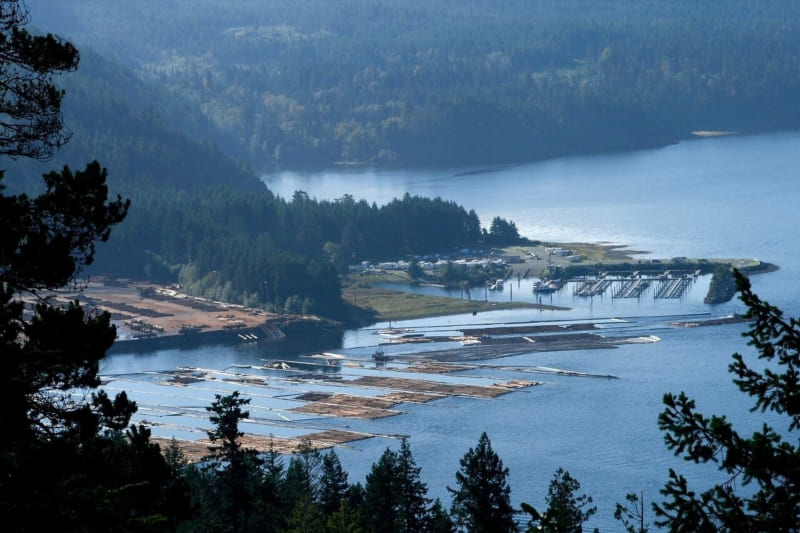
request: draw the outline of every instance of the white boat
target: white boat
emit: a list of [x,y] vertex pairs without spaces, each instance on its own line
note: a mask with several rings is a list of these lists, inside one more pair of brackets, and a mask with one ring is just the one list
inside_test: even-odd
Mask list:
[[378,334],[385,337],[390,337],[392,338],[415,332],[413,328],[384,328],[379,330],[378,329]]
[[555,282],[550,281],[546,282],[539,282],[535,283],[533,287],[533,291],[537,293],[548,293],[556,291],[560,288]]

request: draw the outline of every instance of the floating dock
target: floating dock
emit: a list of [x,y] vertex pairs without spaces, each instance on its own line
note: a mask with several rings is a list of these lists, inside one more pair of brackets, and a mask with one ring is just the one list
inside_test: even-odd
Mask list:
[[601,296],[610,291],[613,298],[641,298],[651,287],[655,286],[654,299],[670,299],[681,298],[697,278],[697,272],[680,273],[668,271],[658,274],[652,274],[644,275],[637,271],[629,275],[609,277],[605,273],[594,278],[583,278],[569,279],[568,283],[573,283],[573,296],[590,297]]

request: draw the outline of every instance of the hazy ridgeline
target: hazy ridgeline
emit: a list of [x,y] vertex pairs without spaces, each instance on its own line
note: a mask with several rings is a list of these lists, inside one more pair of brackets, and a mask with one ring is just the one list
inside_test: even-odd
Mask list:
[[468,2],[454,0],[387,2],[375,0],[329,1],[260,1],[169,3],[150,1],[135,2],[38,2],[33,14],[38,25],[58,31],[118,62],[195,113],[163,114],[174,128],[189,128],[248,158],[257,166],[319,166],[344,161],[406,166],[521,161],[566,154],[660,145],[689,135],[692,129],[754,131],[796,127],[799,123],[800,5],[790,1],[677,3],[660,1],[635,2],[522,1]]

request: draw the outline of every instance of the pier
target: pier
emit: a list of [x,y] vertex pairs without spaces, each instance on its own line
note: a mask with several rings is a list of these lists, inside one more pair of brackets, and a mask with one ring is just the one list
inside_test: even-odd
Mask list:
[[650,285],[650,281],[648,280],[639,278],[635,280],[627,280],[621,284],[613,296],[615,298],[639,298],[642,294]]
[[602,278],[595,281],[586,281],[579,283],[573,293],[574,294],[580,296],[589,296],[589,297],[602,294],[612,285],[612,281]]
[[661,299],[680,298],[684,293],[692,281],[692,277],[682,277],[673,279],[663,280],[661,283],[654,296],[657,299]]
[[637,271],[626,275],[611,275],[604,272],[595,277],[570,278],[565,282],[573,284],[573,296],[590,297],[601,296],[610,291],[612,298],[641,298],[650,288],[654,286],[654,299],[675,299],[683,297],[687,290],[698,276],[697,272],[670,271],[668,270],[658,274],[653,273],[643,274]]

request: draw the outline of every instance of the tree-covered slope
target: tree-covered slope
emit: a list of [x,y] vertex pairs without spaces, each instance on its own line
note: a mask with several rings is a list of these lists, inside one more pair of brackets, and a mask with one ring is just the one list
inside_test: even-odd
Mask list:
[[699,129],[750,131],[800,126],[800,4],[786,0],[673,2],[665,1],[500,0],[492,2],[453,0],[387,2],[379,0],[310,0],[161,2],[153,0],[123,2],[97,0],[60,5],[61,15],[48,26],[131,64],[140,76],[154,81],[202,109],[206,117],[260,165],[271,163],[287,166],[352,161],[409,165],[514,161],[578,152],[629,148],[670,142]]
[[62,77],[64,121],[73,136],[51,161],[5,161],[10,189],[32,191],[41,186],[41,175],[66,164],[75,169],[96,158],[108,170],[110,191],[132,200],[127,218],[113,230],[113,239],[99,250],[89,272],[180,283],[190,292],[214,298],[293,312],[313,312],[342,318],[348,312],[341,299],[338,273],[355,260],[386,258],[425,252],[448,252],[459,247],[506,240],[496,230],[483,232],[477,214],[451,202],[407,196],[380,207],[357,199],[343,191],[340,200],[318,201],[299,191],[290,199],[277,198],[254,174],[240,167],[202,136],[214,136],[214,127],[191,104],[157,90],[122,67],[84,49],[79,70]]
[[65,164],[76,167],[94,159],[99,160],[109,171],[111,188],[115,193],[130,195],[144,188],[194,188],[206,185],[221,185],[248,190],[259,189],[263,187],[255,175],[220,150],[213,141],[216,129],[194,106],[168,94],[137,78],[131,71],[85,48],[81,52],[80,68],[59,78],[60,86],[66,91],[63,102],[64,126],[71,136],[70,141],[57,152],[51,161],[41,162],[19,160],[6,165],[18,178],[30,183],[38,180],[41,173]]

